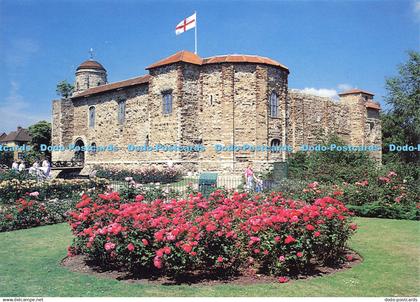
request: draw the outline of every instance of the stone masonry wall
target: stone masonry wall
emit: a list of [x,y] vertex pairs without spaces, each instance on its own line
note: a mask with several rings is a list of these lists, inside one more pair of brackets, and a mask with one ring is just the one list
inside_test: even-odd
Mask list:
[[319,144],[324,136],[330,135],[334,133],[343,138],[346,142],[350,142],[350,136],[351,132],[350,127],[349,108],[336,102],[329,98],[322,97],[305,94],[294,91],[289,92],[290,106],[290,122],[288,130],[288,140],[294,151],[299,151],[301,145],[305,144],[312,145]]

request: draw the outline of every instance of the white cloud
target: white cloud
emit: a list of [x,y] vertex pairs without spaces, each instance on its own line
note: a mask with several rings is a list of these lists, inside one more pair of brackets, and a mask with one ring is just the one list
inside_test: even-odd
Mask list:
[[27,127],[41,120],[45,120],[49,121],[51,117],[47,114],[43,115],[30,113],[33,111],[28,102],[27,103],[19,92],[19,85],[16,81],[11,81],[9,93],[4,102],[0,102],[0,115],[2,119],[0,126],[0,133],[5,132],[7,133],[16,129],[17,126]]
[[420,1],[414,1],[413,4],[413,12],[415,16],[417,21],[420,21]]
[[340,91],[344,91],[349,90],[353,88],[355,88],[351,85],[346,83],[341,83],[343,84],[338,84],[337,86]]
[[334,89],[320,88],[319,89],[310,87],[311,88],[306,87],[308,88],[300,89],[299,90],[300,92],[313,95],[324,97],[337,98],[338,96],[337,90]]

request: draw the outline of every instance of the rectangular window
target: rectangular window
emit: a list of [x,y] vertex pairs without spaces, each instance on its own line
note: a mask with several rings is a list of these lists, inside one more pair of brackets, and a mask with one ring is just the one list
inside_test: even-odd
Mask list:
[[163,114],[171,114],[172,112],[172,94],[170,93],[164,93],[163,96]]
[[95,107],[93,106],[89,108],[89,126],[90,128],[94,128],[95,122]]
[[125,120],[126,107],[125,100],[123,100],[118,102],[118,122],[120,125],[124,124]]
[[277,95],[274,91],[270,96],[270,105],[269,103],[270,111],[270,116],[273,117],[278,117],[278,100]]

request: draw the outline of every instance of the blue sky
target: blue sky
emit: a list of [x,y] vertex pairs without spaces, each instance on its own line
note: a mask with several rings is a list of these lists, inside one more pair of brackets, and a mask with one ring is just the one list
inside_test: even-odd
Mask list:
[[88,50],[92,47],[95,51],[95,58],[106,67],[110,83],[148,73],[144,68],[154,62],[179,50],[185,49],[194,51],[194,35],[193,30],[176,37],[174,30],[179,21],[197,11],[199,55],[203,57],[231,53],[256,54],[273,58],[289,67],[289,88],[297,88],[320,94],[333,96],[342,89],[355,87],[372,91],[379,102],[386,93],[384,85],[385,77],[396,75],[397,65],[407,60],[406,50],[419,50],[420,2],[412,0],[384,1],[270,1],[155,1],[113,0],[105,1],[59,0],[39,1],[0,0],[0,132],[14,130],[17,125],[27,126],[39,120],[51,118],[51,100],[57,98],[55,90],[56,84],[63,79],[73,82],[75,69],[80,63],[89,58]]

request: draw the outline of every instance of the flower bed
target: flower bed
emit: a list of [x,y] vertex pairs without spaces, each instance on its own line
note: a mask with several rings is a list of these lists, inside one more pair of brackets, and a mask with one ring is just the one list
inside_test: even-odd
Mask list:
[[92,188],[104,191],[109,181],[99,178],[95,178],[93,179],[54,179],[42,182],[30,179],[26,180],[13,179],[0,181],[0,204],[14,204],[16,200],[25,196],[30,193],[35,191],[39,192],[39,199],[44,200],[56,198],[63,199],[67,199],[72,198],[73,195],[78,194],[79,197],[82,192]]
[[129,170],[113,167],[95,167],[96,172],[96,176],[107,179],[114,180],[125,181],[125,179],[129,177],[133,179],[136,183],[169,183],[174,182],[180,179],[182,173],[179,169],[171,167],[164,167],[147,166]]
[[233,275],[246,268],[264,273],[284,277],[279,281],[286,281],[285,275],[292,275],[307,270],[314,263],[329,264],[344,261],[345,244],[356,228],[351,222],[351,213],[338,201],[329,197],[317,199],[310,205],[299,201],[287,200],[279,193],[274,193],[267,197],[256,196],[252,199],[245,193],[236,193],[228,197],[218,189],[207,199],[198,194],[190,195],[188,199],[173,200],[165,202],[159,199],[147,203],[140,194],[132,202],[122,202],[118,193],[102,194],[95,201],[85,194],[70,215],[70,224],[75,238],[68,250],[68,255],[85,254],[101,266],[125,268],[133,272],[147,270],[172,276],[178,276],[193,271],[203,271],[226,275]]
[[15,204],[6,206],[0,209],[0,232],[9,231],[33,227],[42,225],[59,223],[65,221],[67,212],[75,206],[76,202],[69,200],[65,201],[53,200],[42,202],[36,200],[37,194],[32,194],[32,196],[27,196],[27,198],[21,198],[17,200]]
[[371,217],[418,220],[420,217],[419,213],[420,205],[420,195],[417,193],[418,189],[414,187],[412,182],[408,182],[393,171],[389,171],[379,176],[375,179],[362,179],[353,183],[346,183],[331,185],[323,185],[316,182],[312,182],[296,194],[290,194],[295,197],[306,201],[310,201],[320,197],[328,195],[342,202],[357,215]]

